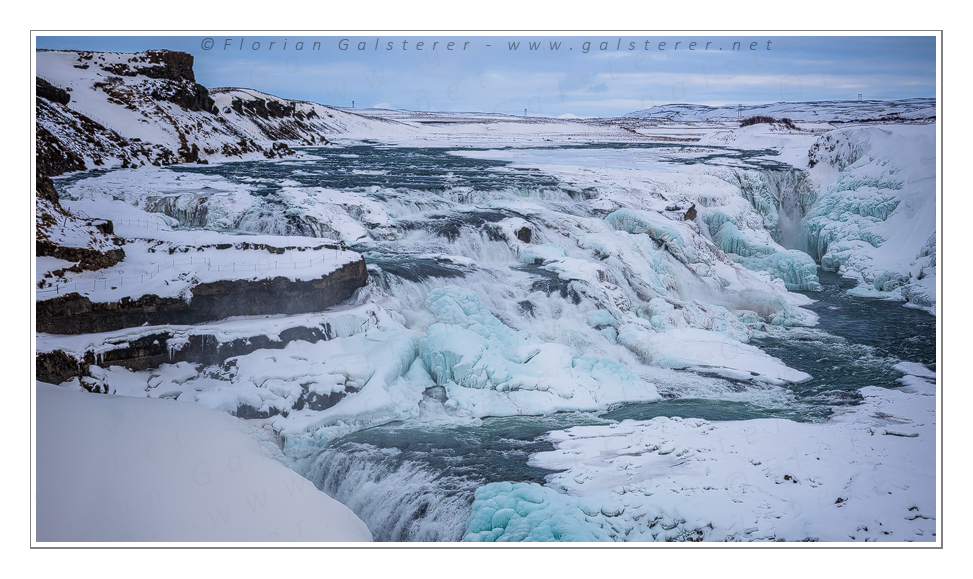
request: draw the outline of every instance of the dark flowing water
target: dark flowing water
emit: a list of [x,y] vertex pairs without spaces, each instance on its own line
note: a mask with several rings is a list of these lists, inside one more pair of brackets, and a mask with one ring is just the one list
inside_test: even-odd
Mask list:
[[511,481],[543,483],[550,471],[528,465],[530,454],[554,449],[542,436],[549,431],[585,424],[607,424],[606,420],[585,413],[565,413],[545,416],[489,418],[472,425],[459,426],[412,423],[394,423],[351,434],[336,441],[312,458],[302,472],[320,488],[349,507],[367,523],[376,541],[457,541],[463,539],[475,489],[491,482]]

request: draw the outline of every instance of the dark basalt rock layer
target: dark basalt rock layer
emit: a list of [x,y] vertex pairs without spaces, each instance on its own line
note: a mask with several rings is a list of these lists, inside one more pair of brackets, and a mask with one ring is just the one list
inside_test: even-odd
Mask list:
[[57,102],[63,105],[67,105],[70,101],[70,96],[66,91],[55,86],[40,77],[36,77],[36,95],[53,102]]
[[367,282],[367,272],[364,259],[345,264],[335,271],[319,279],[304,281],[293,281],[284,277],[261,280],[225,280],[197,285],[193,288],[190,302],[177,298],[163,298],[153,295],[146,295],[134,300],[125,297],[120,302],[93,303],[86,297],[73,293],[36,303],[36,331],[57,334],[81,334],[103,332],[144,325],[185,324],[199,324],[238,315],[292,314],[321,311],[346,299]]
[[60,350],[37,354],[35,362],[38,380],[53,384],[60,384],[75,377],[90,376],[90,365],[102,367],[120,366],[135,371],[157,368],[163,364],[173,364],[186,361],[193,364],[212,365],[220,364],[230,358],[245,355],[260,349],[281,349],[291,342],[300,340],[312,343],[334,339],[336,335],[329,322],[313,327],[297,326],[280,331],[276,338],[258,335],[221,342],[214,333],[189,334],[188,340],[181,340],[176,348],[169,343],[174,336],[172,332],[162,331],[131,340],[116,348],[98,353],[88,350],[76,358]]

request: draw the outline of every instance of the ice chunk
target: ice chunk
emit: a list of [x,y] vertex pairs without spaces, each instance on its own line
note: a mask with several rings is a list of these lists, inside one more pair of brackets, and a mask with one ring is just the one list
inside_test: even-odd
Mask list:
[[797,250],[787,250],[758,257],[746,257],[737,262],[750,270],[769,272],[773,278],[783,280],[788,290],[800,290],[821,291],[821,286],[817,274],[817,265],[809,255]]
[[649,363],[668,368],[682,369],[686,368],[715,373],[730,378],[741,380],[751,380],[778,385],[786,383],[802,382],[811,379],[810,375],[788,367],[779,360],[768,355],[756,347],[741,343],[723,334],[699,329],[674,329],[663,333],[650,331],[636,324],[626,324],[619,329],[619,342]]
[[432,291],[426,305],[437,315],[439,322],[429,327],[425,338],[419,341],[419,356],[432,379],[448,393],[447,408],[474,416],[536,414],[566,410],[593,410],[624,401],[659,399],[655,386],[643,380],[619,363],[593,358],[579,358],[571,348],[562,344],[531,342],[500,322],[486,307],[476,292],[452,286]]
[[596,328],[600,326],[609,326],[613,327],[617,325],[617,321],[615,319],[609,312],[602,310],[592,310],[587,313],[587,322],[589,326]]
[[477,490],[464,541],[477,542],[538,541],[542,542],[559,541],[609,541],[609,535],[597,525],[592,525],[577,500],[559,494],[553,490],[534,483],[517,483],[502,482],[485,485]]

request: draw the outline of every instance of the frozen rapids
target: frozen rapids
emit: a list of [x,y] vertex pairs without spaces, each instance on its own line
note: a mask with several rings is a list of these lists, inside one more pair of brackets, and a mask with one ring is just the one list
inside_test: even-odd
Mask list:
[[[807,173],[775,160],[773,151],[711,146],[687,149],[665,143],[493,150],[359,146],[303,149],[303,158],[278,162],[240,162],[124,173],[119,171],[59,183],[63,200],[90,213],[107,198],[165,216],[174,231],[204,229],[243,234],[294,235],[335,239],[365,257],[370,281],[352,300],[348,333],[330,342],[283,350],[290,362],[260,352],[238,357],[233,369],[180,369],[179,388],[196,392],[196,401],[233,412],[245,405],[270,417],[293,467],[364,520],[377,541],[536,540],[649,540],[646,534],[615,525],[624,509],[561,502],[566,494],[584,499],[586,470],[573,463],[570,483],[551,486],[569,467],[544,457],[563,450],[565,433],[671,418],[683,429],[709,422],[774,421],[812,425],[863,403],[862,387],[902,387],[904,361],[916,379],[935,371],[935,317],[891,303],[847,295],[848,281],[820,269],[797,242],[802,219],[816,201]],[[725,535],[668,511],[650,511],[670,533],[653,533],[654,540],[746,539],[749,523]],[[309,409],[292,403],[319,370],[353,389],[334,407]],[[761,527],[756,539],[799,536]],[[684,456],[681,450],[645,444],[663,457]],[[574,521],[566,527],[544,522],[552,517]]]

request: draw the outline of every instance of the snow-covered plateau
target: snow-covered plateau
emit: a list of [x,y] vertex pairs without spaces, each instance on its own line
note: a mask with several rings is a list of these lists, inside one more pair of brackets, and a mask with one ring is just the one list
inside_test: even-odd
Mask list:
[[[672,104],[613,119],[554,119],[324,107],[242,89],[206,89],[194,83],[191,56],[165,51],[125,54],[37,52],[37,231],[36,540],[40,542],[135,541],[938,541],[936,101],[786,103],[729,109]],[[790,119],[740,127],[738,114]]]

